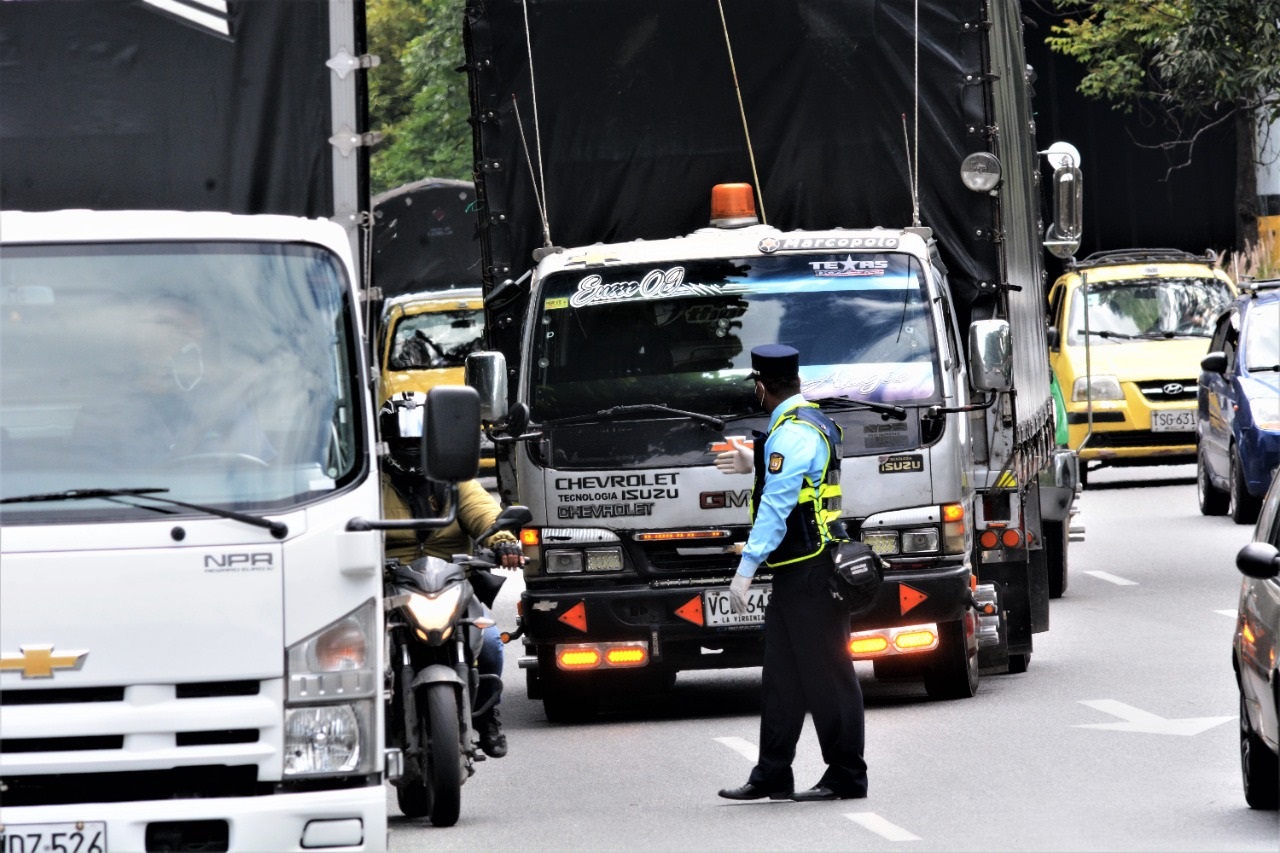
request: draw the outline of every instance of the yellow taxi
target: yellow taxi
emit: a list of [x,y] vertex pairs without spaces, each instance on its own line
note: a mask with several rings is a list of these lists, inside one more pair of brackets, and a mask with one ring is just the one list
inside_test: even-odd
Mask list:
[[1079,452],[1081,483],[1087,483],[1088,470],[1106,466],[1180,464],[1195,462],[1197,388],[1201,358],[1207,353],[1216,318],[1230,303],[1238,290],[1211,253],[1201,256],[1172,249],[1130,249],[1095,253],[1069,264],[1049,290],[1049,359],[1065,400],[1069,447]]
[[[377,347],[381,366],[377,390],[379,406],[395,393],[406,391],[426,392],[437,385],[464,385],[464,371],[467,354],[483,348],[484,313],[481,288],[454,288],[446,290],[405,294],[387,300],[383,307],[378,327]],[[492,442],[482,435],[480,469],[484,476],[494,471],[494,450]]]

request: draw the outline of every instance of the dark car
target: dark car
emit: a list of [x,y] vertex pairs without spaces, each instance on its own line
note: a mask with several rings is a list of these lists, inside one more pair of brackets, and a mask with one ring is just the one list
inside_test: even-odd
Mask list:
[[1208,354],[1202,360],[1197,392],[1197,491],[1200,508],[1205,515],[1229,514],[1239,524],[1253,523],[1280,459],[1280,280],[1257,282],[1230,304],[1217,321]]
[[1277,635],[1280,631],[1280,487],[1273,483],[1265,497],[1252,542],[1244,547],[1237,556],[1237,566],[1244,575],[1239,598],[1237,622],[1233,643],[1233,663],[1240,694],[1240,745],[1245,799],[1252,808],[1274,810],[1280,807],[1280,672],[1277,656]]

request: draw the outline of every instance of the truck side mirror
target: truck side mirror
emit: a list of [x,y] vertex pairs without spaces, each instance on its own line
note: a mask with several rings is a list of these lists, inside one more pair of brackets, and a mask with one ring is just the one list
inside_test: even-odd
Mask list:
[[1008,321],[1000,319],[974,321],[969,330],[969,354],[971,383],[975,389],[982,391],[1008,391],[1012,389],[1012,351],[1010,329]]
[[1082,176],[1078,149],[1066,142],[1056,142],[1043,152],[1054,167],[1052,182],[1053,208],[1055,212],[1056,221],[1047,228],[1044,244],[1048,251],[1056,257],[1065,259],[1073,256],[1080,246],[1082,230]]
[[433,480],[452,483],[473,479],[478,475],[480,448],[480,398],[474,389],[463,386],[437,386],[428,392],[423,414],[422,456],[427,477]]
[[1200,364],[1202,371],[1210,373],[1225,374],[1228,366],[1228,362],[1226,354],[1220,351],[1215,351],[1209,353],[1201,359]]
[[505,356],[500,352],[476,352],[467,356],[465,364],[465,384],[477,392],[480,400],[480,417],[486,423],[500,422],[506,417],[508,392]]

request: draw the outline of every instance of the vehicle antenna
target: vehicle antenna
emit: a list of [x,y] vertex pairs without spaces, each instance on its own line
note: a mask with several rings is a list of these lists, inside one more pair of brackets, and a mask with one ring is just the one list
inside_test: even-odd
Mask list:
[[768,225],[765,209],[765,205],[759,179],[746,116],[733,54],[732,46],[727,27],[723,5],[723,0],[717,0],[728,52],[730,66],[738,102],[740,115],[742,119],[755,190],[760,204],[760,223]]
[[[921,226],[918,188],[919,176],[918,156],[919,152],[919,0],[915,0],[914,6],[913,61],[913,104],[914,152],[908,151],[909,184],[912,197],[912,226],[917,227]],[[904,117],[904,136],[906,130]]]
[[527,0],[522,1],[526,46],[529,68],[531,99],[533,106],[533,120],[537,166],[535,178],[533,159],[530,154],[521,118],[514,94],[512,96],[521,137],[534,186],[534,193],[538,206],[543,229],[544,248],[552,247],[546,201],[545,179],[541,151],[540,128],[536,90],[536,80],[533,67],[532,52]]

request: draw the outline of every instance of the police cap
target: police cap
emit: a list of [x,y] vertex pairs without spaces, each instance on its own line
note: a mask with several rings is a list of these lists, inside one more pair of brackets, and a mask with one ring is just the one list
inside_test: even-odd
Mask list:
[[789,379],[799,376],[799,351],[792,347],[782,344],[765,344],[751,349],[752,371],[750,378],[754,380],[764,377],[771,377],[781,379]]

